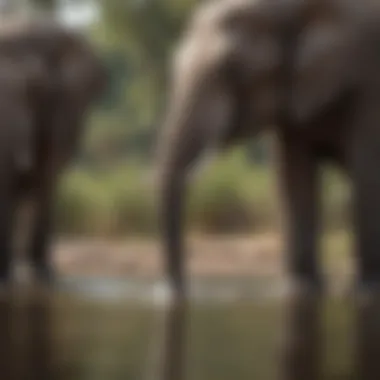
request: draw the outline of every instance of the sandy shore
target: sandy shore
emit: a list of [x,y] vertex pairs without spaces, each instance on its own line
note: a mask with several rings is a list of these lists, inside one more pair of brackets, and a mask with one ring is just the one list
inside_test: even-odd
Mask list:
[[[125,276],[152,278],[162,274],[162,258],[158,244],[154,241],[131,239],[123,241],[92,240],[68,240],[56,243],[54,247],[54,260],[61,273],[70,275]],[[283,245],[280,237],[273,235],[262,235],[254,237],[200,237],[188,239],[188,248],[186,257],[189,273],[198,276],[233,276],[256,275],[273,275],[283,273]],[[341,271],[348,271],[350,263],[345,260],[330,260],[329,269]]]
[[[120,242],[93,239],[89,240],[69,240],[56,243],[54,247],[54,260],[60,272],[72,275],[130,276],[145,277],[154,277],[162,273],[162,258],[158,244],[154,241],[132,239]],[[186,259],[190,274],[206,276],[212,275],[223,276],[248,275],[267,273],[281,273],[281,240],[274,236],[261,236],[256,238],[248,237],[206,237],[189,239]]]

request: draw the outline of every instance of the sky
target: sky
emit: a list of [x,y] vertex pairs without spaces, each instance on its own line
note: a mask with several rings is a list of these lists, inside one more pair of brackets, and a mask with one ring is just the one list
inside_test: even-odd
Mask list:
[[59,13],[60,18],[66,23],[72,26],[82,26],[95,21],[99,15],[99,11],[94,0],[87,0],[79,2],[74,0],[60,0]]
[[[58,14],[59,18],[67,24],[71,26],[84,26],[90,23],[95,21],[99,15],[98,7],[96,5],[96,0],[58,0]],[[23,7],[23,5],[27,4],[29,0],[0,0],[0,12],[5,11],[12,9],[16,6],[16,10],[19,6]]]

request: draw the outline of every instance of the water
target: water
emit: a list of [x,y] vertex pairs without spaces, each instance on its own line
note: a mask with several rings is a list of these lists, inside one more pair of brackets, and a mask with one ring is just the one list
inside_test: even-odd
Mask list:
[[121,379],[152,380],[253,380],[270,380],[274,379],[297,380],[380,379],[380,301],[374,299],[360,304],[344,298],[332,297],[322,300],[303,297],[285,298],[277,292],[263,291],[275,287],[274,282],[261,279],[231,283],[206,281],[195,285],[192,299],[186,304],[168,306],[152,301],[157,294],[152,283],[122,283],[109,280],[88,280],[66,279],[54,293],[41,289],[22,289],[2,294],[0,298],[0,378],[6,380],[117,380]]

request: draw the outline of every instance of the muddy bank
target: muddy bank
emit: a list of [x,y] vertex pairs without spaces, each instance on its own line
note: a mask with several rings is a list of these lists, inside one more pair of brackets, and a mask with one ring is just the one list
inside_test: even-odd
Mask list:
[[[153,277],[161,275],[162,271],[162,259],[159,245],[155,241],[139,240],[134,239],[120,242],[91,239],[92,240],[82,240],[62,241],[55,244],[54,251],[54,261],[62,274],[81,275],[122,276]],[[248,275],[267,273],[280,273],[282,266],[282,258],[281,240],[275,236],[261,236],[256,238],[248,237],[206,237],[189,239],[186,259],[189,270],[193,275],[210,276],[210,275],[223,276]]]
[[[144,240],[131,239],[118,242],[92,239],[90,240],[69,240],[57,242],[54,248],[54,259],[60,272],[69,275],[120,276],[126,276],[151,278],[162,275],[162,259],[157,242]],[[280,274],[284,272],[283,257],[283,245],[281,237],[273,235],[262,235],[253,237],[200,237],[188,239],[187,265],[191,274],[197,276],[233,276],[256,275],[271,275]],[[342,237],[337,237],[328,244],[332,255],[328,255],[328,268],[335,271],[346,272],[350,270],[350,261],[336,251],[346,250],[346,241],[342,241]]]

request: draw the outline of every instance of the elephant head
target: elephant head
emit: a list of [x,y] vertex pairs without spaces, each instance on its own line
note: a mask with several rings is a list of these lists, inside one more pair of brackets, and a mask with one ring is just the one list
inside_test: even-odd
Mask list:
[[170,93],[160,152],[162,202],[161,206],[164,247],[171,284],[178,295],[183,294],[184,288],[182,227],[183,221],[183,200],[187,176],[196,159],[208,149],[221,149],[235,141],[255,135],[269,126],[283,127],[287,124],[297,128],[302,128],[325,108],[339,99],[354,82],[354,71],[350,65],[352,32],[349,20],[354,11],[336,1],[320,0],[255,0],[224,0],[217,2],[209,2],[197,9],[174,55]]

